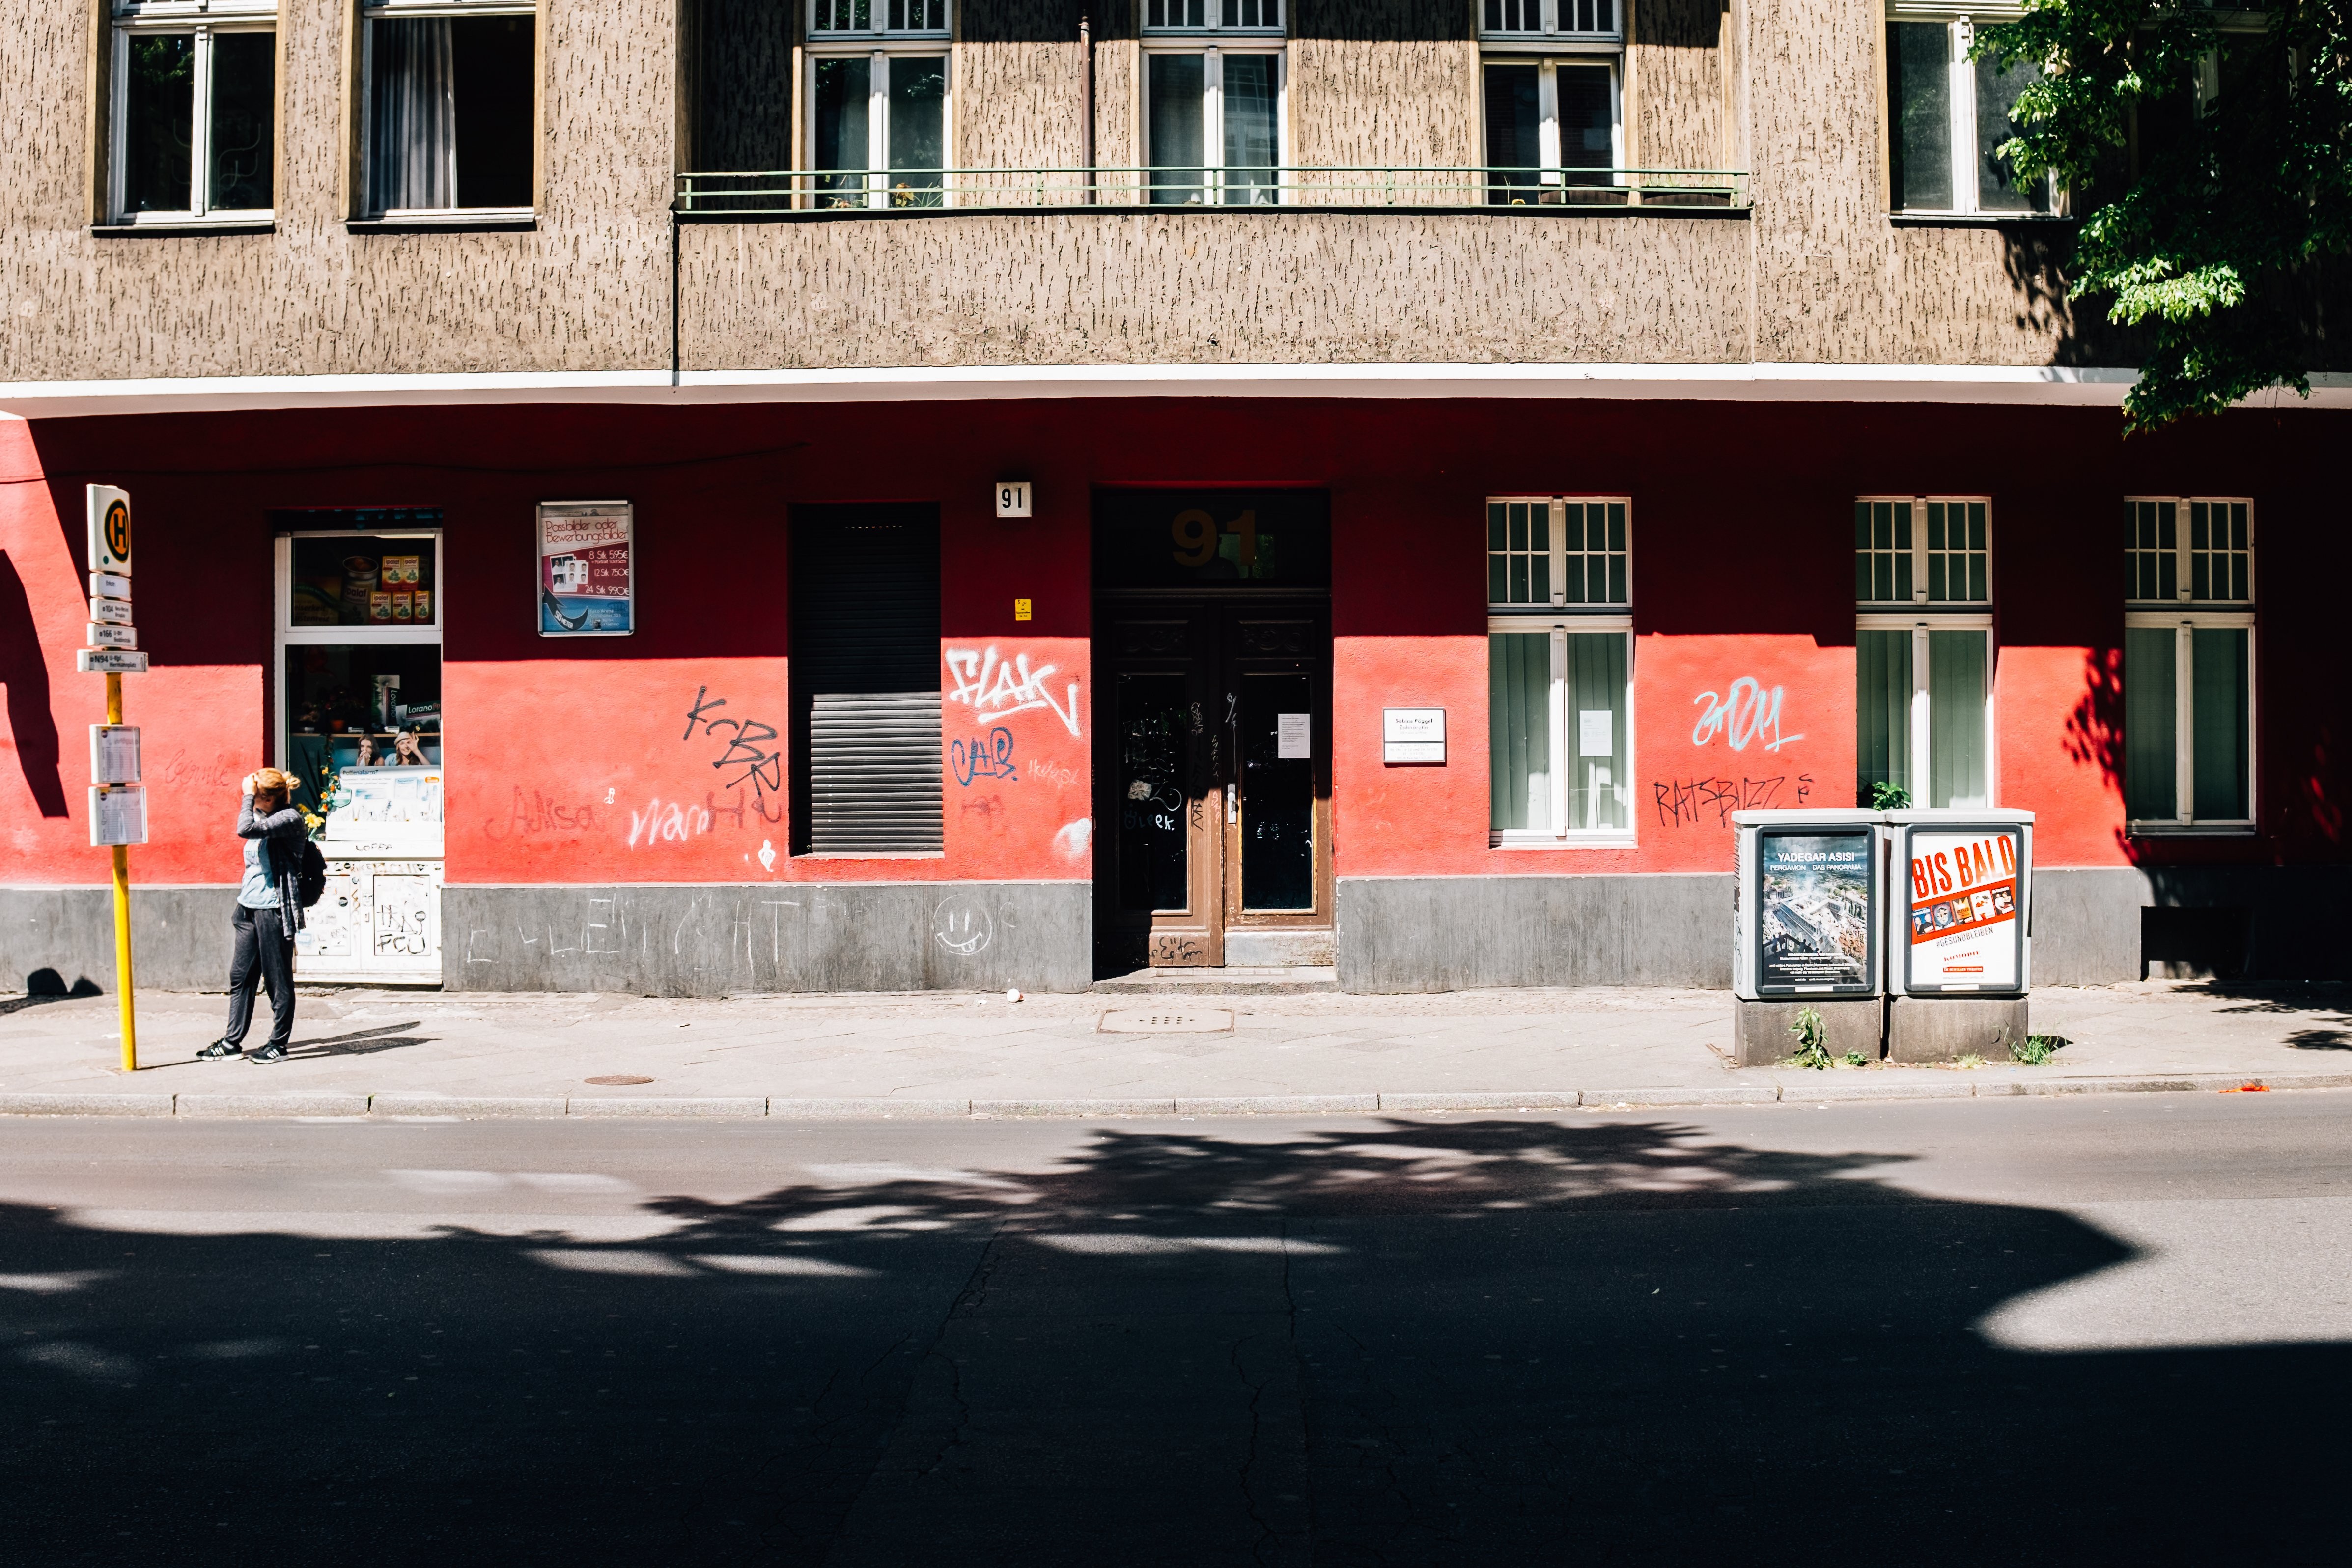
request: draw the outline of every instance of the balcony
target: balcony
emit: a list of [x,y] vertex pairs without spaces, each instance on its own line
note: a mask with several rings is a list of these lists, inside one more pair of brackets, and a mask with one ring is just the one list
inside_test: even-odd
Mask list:
[[1112,166],[921,170],[870,169],[679,174],[676,178],[675,209],[682,217],[738,219],[865,215],[902,216],[944,210],[995,212],[1049,209],[1260,210],[1281,208],[1600,211],[1657,207],[1740,212],[1749,205],[1745,171],[1473,166],[1301,165],[1184,169]]

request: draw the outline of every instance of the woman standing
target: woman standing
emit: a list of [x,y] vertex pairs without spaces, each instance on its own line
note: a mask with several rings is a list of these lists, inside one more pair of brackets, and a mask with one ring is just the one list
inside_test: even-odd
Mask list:
[[300,813],[290,805],[295,778],[274,768],[262,768],[242,781],[244,799],[236,831],[244,845],[244,873],[234,917],[234,942],[227,1032],[197,1055],[219,1061],[243,1055],[242,1042],[249,1028],[257,983],[267,989],[274,1012],[268,1040],[248,1058],[257,1064],[284,1060],[294,1021],[295,1001],[292,971],[294,935],[301,921],[297,880],[307,827]]

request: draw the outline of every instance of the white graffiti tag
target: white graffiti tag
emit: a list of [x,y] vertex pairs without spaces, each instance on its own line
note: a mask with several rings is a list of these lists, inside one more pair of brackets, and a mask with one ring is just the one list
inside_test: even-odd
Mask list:
[[1059,702],[1046,684],[1057,667],[1049,663],[1031,669],[1027,654],[1016,654],[1011,661],[1003,660],[993,646],[983,649],[950,648],[944,651],[944,660],[954,683],[946,700],[968,704],[979,715],[995,719],[1042,708],[1054,713],[1075,738],[1081,733],[1078,703],[1080,686],[1076,680],[1066,682]]
[[1734,752],[1742,751],[1752,741],[1763,740],[1765,750],[1776,752],[1782,746],[1803,738],[1802,734],[1783,736],[1780,732],[1783,689],[1777,686],[1766,690],[1753,677],[1743,677],[1732,683],[1727,697],[1707,689],[1693,700],[1703,710],[1692,734],[1692,744],[1704,747],[1720,732]]

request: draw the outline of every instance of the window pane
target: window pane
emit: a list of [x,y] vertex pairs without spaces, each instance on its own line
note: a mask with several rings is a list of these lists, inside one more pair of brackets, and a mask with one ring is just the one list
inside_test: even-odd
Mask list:
[[1979,631],[1930,631],[1928,635],[1929,722],[1929,788],[1927,805],[1933,807],[1988,805],[1989,802],[1985,751],[1985,689],[1987,637]]
[[1492,826],[1496,829],[1549,829],[1550,766],[1549,703],[1550,670],[1550,635],[1545,632],[1490,635],[1490,777]]
[[2175,633],[2170,628],[2126,628],[2125,635],[2125,791],[2127,817],[2133,820],[2172,820],[2177,818],[2176,687]]
[[1555,69],[1562,165],[1567,168],[1607,169],[1613,165],[1611,72],[1607,67],[1559,66]]
[[887,141],[892,206],[939,205],[944,147],[943,116],[946,84],[946,57],[898,57],[889,60]]
[[462,17],[450,21],[455,81],[456,205],[473,207],[526,207],[532,204],[533,23],[530,16]]
[[274,151],[274,33],[266,32],[215,33],[213,43],[208,206],[224,211],[266,209],[272,205]]
[[[815,168],[826,171],[865,171],[869,165],[870,63],[866,57],[819,58],[815,67]],[[820,203],[828,206],[864,206],[865,181],[862,173],[824,174],[816,182],[819,191],[848,193]]]
[[1278,159],[1276,129],[1276,57],[1270,54],[1250,55],[1225,54],[1223,62],[1223,153],[1225,169],[1223,200],[1226,205],[1275,205],[1278,200],[1276,168]]
[[1566,637],[1568,731],[1576,742],[1570,761],[1567,826],[1571,829],[1624,828],[1631,814],[1626,749],[1626,637],[1622,633],[1574,633]]
[[1904,630],[1858,630],[1857,804],[1868,807],[1875,785],[1884,782],[1909,790],[1909,712],[1913,688],[1911,633]]
[[2245,820],[2251,818],[2249,735],[2250,632],[2242,628],[2197,628],[2191,633],[2194,816],[2199,820]]
[[1893,108],[1895,182],[1900,207],[1948,211],[1953,206],[1949,55],[1949,31],[1947,24],[1889,23],[1890,101]]
[[1485,70],[1485,104],[1487,163],[1500,172],[1490,175],[1490,202],[1498,205],[1532,204],[1538,180],[1534,171],[1540,165],[1538,72],[1535,65],[1488,65]]
[[129,63],[125,79],[123,169],[126,212],[183,212],[190,209],[194,47],[193,35],[134,36],[128,42]]
[[457,199],[456,77],[452,20],[446,18],[377,20],[370,23],[370,186],[373,206],[378,211],[440,209],[455,205]]
[[1974,61],[1976,89],[1976,158],[1979,209],[1985,211],[2046,212],[2050,207],[2047,178],[2035,181],[2031,190],[2021,191],[2012,183],[2013,168],[2008,161],[1996,156],[1997,149],[2015,133],[2009,113],[2021,91],[2039,79],[2039,68],[2024,61],[2004,69],[1989,57]]
[[1154,54],[1149,56],[1150,160],[1152,172],[1150,200],[1152,205],[1197,205],[1202,201],[1204,57],[1196,55]]

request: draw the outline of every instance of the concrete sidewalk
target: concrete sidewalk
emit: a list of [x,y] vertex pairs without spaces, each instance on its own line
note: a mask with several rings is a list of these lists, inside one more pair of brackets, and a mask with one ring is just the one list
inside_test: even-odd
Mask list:
[[963,994],[808,995],[677,1000],[576,994],[470,994],[323,988],[302,995],[293,1055],[273,1067],[193,1059],[222,1026],[224,997],[189,993],[143,993],[139,1000],[140,1073],[121,1074],[113,997],[0,1000],[0,1113],[622,1115],[1143,1114],[1644,1105],[2230,1087],[2254,1080],[2277,1088],[2352,1086],[2352,989],[2242,988],[2200,982],[2149,982],[2103,989],[2036,991],[2032,1026],[2072,1041],[2049,1064],[1811,1070],[1729,1067],[1730,998],[1726,993],[1626,988],[1376,996],[1329,994],[1045,995],[1021,1000]]

